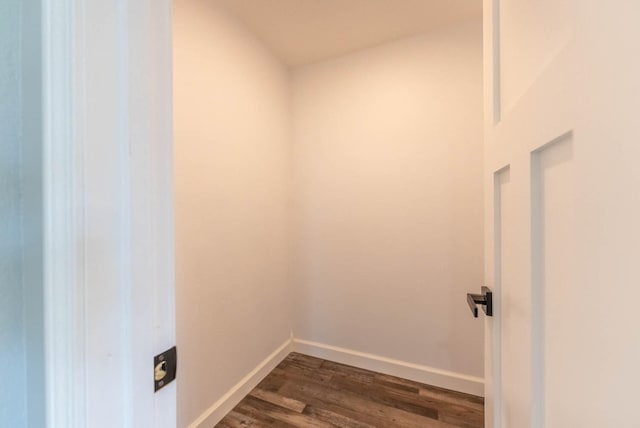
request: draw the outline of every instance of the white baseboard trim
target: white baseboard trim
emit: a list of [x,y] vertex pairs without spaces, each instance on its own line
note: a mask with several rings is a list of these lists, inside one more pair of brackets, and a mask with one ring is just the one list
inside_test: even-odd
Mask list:
[[280,363],[292,351],[332,361],[411,380],[448,389],[480,396],[484,396],[484,382],[482,378],[475,377],[366,353],[291,337],[270,355],[188,426],[188,428],[209,428],[215,426],[230,411]]
[[292,350],[292,338],[290,338],[264,360],[210,407],[199,417],[188,426],[188,428],[210,428],[216,425],[229,412],[277,366]]
[[371,354],[314,342],[298,339],[293,339],[293,351],[312,356],[377,372],[407,379],[422,383],[479,396],[484,396],[484,380],[481,378],[448,371]]

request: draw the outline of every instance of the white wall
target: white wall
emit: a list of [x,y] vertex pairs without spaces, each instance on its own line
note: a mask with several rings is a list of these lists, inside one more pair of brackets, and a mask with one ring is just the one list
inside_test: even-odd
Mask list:
[[26,376],[22,276],[22,249],[20,185],[21,164],[20,145],[21,110],[20,75],[21,71],[20,56],[20,21],[21,13],[20,0],[0,2],[0,100],[0,200],[0,373],[3,379],[0,383],[0,425],[23,427],[26,422]]
[[288,278],[289,254],[288,226],[290,115],[289,75],[287,71],[251,34],[217,11],[212,2],[205,0],[179,0],[175,2],[174,35],[176,224],[177,332],[180,365],[178,379],[178,426],[183,427],[192,422],[290,337],[292,304]]
[[482,23],[474,22],[410,39],[406,39],[296,69],[293,74],[294,147],[296,218],[295,267],[297,292],[295,337],[468,375],[483,377],[483,323],[471,317],[465,299],[467,291],[478,291],[483,281],[482,105]]
[[14,1],[0,2],[0,197],[0,376],[3,380],[0,384],[0,425],[15,427],[40,427],[44,425],[44,385],[42,257],[41,112],[40,2],[36,0]]
[[23,259],[24,263],[23,276],[26,362],[27,366],[27,393],[28,427],[43,427],[45,423],[45,369],[43,263],[43,186],[42,159],[43,150],[42,135],[42,63],[41,0],[22,0],[22,53],[21,57],[22,71],[21,95],[22,131],[21,155],[22,159],[21,183],[22,189]]

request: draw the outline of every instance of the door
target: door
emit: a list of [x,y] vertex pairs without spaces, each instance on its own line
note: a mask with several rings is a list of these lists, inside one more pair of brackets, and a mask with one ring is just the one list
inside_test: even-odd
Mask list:
[[635,411],[640,381],[640,338],[636,310],[640,295],[637,272],[640,249],[640,169],[637,164],[640,157],[640,58],[637,54],[640,41],[640,3],[631,1],[561,0],[485,0],[485,107],[486,283],[494,290],[494,318],[487,318],[485,336],[486,426],[508,428],[537,427],[638,427]]

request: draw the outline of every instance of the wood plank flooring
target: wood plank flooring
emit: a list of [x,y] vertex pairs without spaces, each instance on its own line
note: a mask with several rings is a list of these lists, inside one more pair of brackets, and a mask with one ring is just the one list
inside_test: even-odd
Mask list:
[[474,428],[483,427],[484,403],[482,398],[439,388],[296,353],[292,353],[276,368],[218,424],[217,428],[248,427],[331,427],[362,428],[366,427],[403,428],[419,427],[423,428],[456,427]]

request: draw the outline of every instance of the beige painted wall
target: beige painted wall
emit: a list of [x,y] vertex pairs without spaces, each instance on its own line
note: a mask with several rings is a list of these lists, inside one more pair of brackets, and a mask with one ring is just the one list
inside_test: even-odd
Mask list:
[[177,340],[181,362],[178,379],[178,426],[183,427],[189,424],[290,337],[292,304],[288,276],[289,257],[288,220],[290,129],[290,107],[289,76],[287,70],[269,54],[253,36],[215,10],[211,2],[204,0],[176,0],[175,5],[175,146],[177,301]]
[[395,42],[289,71],[252,35],[205,0],[177,0],[175,4],[175,141],[177,297],[177,333],[181,364],[178,379],[178,426],[185,426],[194,421],[287,339],[293,327],[295,337],[475,376],[482,376],[482,322],[472,319],[465,302],[465,292],[479,289],[483,277],[481,24],[473,23]]
[[465,292],[479,290],[483,280],[482,95],[482,26],[475,22],[418,37],[402,40],[296,69],[293,78],[296,243],[295,256],[297,295],[295,337],[475,376],[483,376],[483,321],[472,319],[465,301]]

